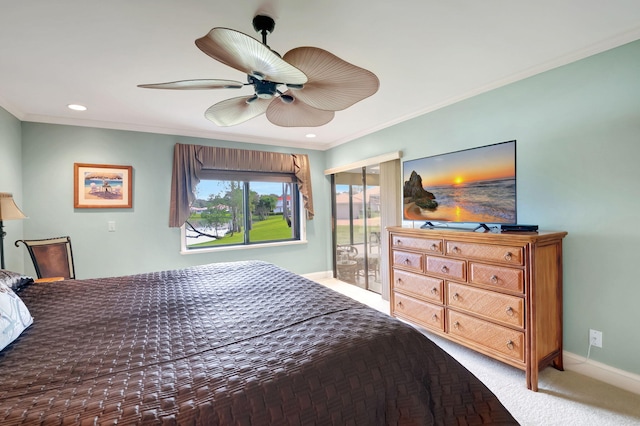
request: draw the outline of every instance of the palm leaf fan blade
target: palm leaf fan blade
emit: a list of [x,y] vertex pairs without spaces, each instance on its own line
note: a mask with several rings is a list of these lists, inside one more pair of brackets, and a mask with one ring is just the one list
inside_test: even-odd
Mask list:
[[317,127],[328,123],[334,118],[335,114],[333,111],[322,110],[314,108],[294,98],[293,103],[287,103],[283,102],[279,99],[274,99],[269,105],[266,112],[267,119],[274,124],[283,127]]
[[213,28],[208,34],[196,40],[197,47],[212,58],[233,68],[260,79],[279,83],[302,84],[307,83],[307,77],[303,72],[285,61],[260,42],[245,34],[237,31],[225,28]]
[[206,110],[205,117],[217,125],[223,127],[235,126],[265,113],[271,100],[260,99],[253,96],[248,97],[238,97],[225,100],[217,103]]
[[137,87],[146,88],[182,90],[216,89],[227,88],[236,88],[238,89],[244,87],[244,84],[240,82],[231,80],[209,79],[196,79],[192,80],[184,80],[164,83],[148,84],[142,84]]
[[300,100],[315,108],[324,110],[337,111],[345,109],[377,92],[379,85],[379,81],[376,75],[365,69],[358,67],[343,60],[329,52],[319,48],[311,47],[301,47],[290,50],[282,58],[306,74],[309,80],[302,89],[295,91],[295,96]]

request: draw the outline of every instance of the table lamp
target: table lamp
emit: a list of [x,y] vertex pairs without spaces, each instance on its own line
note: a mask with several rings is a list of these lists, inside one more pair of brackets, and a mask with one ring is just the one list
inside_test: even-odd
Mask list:
[[0,192],[0,269],[5,269],[4,252],[4,239],[5,235],[3,221],[8,220],[25,219],[26,217],[16,205],[13,199],[12,194]]

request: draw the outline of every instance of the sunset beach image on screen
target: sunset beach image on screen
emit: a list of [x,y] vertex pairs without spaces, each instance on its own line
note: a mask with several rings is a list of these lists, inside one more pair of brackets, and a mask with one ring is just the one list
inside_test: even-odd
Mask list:
[[403,164],[403,214],[405,220],[417,220],[433,222],[486,223],[506,224],[516,222],[516,140],[406,161]]

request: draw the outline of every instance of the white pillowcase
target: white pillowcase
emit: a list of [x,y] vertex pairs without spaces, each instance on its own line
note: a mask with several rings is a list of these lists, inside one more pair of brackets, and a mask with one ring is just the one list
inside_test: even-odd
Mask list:
[[4,283],[0,282],[0,351],[12,342],[29,326],[33,323],[33,318],[21,299]]

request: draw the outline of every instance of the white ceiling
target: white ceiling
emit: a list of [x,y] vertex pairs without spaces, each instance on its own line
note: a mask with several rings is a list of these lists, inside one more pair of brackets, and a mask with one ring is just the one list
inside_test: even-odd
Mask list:
[[[640,0],[330,0],[316,1],[292,0],[134,0],[0,0],[0,105],[23,121],[54,123],[322,149],[326,149],[480,93],[640,38]],[[231,28],[261,39],[252,26],[252,17],[258,13],[271,15],[276,21],[275,31],[268,37],[269,46],[282,54],[297,46],[316,46],[331,52],[349,62],[374,72],[381,81],[378,93],[337,114],[333,122],[318,128],[283,128],[270,124],[263,115],[235,127],[219,127],[204,118],[204,111],[214,103],[232,97],[251,94],[250,86],[240,90],[176,91],[142,89],[137,84],[203,78],[215,78],[245,81],[245,75],[206,56],[193,43],[215,26]],[[65,105],[78,102],[89,107],[86,112],[73,112]],[[314,140],[304,138],[309,131],[318,135]]]

